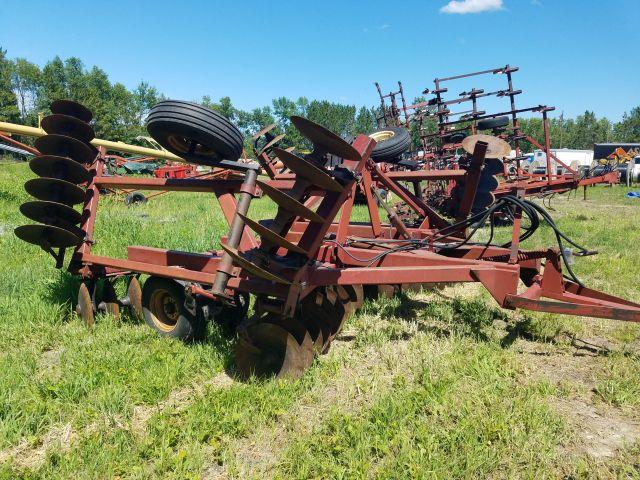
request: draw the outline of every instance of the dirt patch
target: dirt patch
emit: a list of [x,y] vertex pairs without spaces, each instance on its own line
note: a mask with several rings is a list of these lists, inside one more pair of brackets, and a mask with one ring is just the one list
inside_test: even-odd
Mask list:
[[70,424],[65,425],[52,428],[44,435],[39,440],[35,445],[24,439],[16,446],[7,450],[0,452],[0,464],[11,461],[17,466],[21,468],[34,470],[43,465],[48,451],[56,446],[60,452],[64,453],[70,450],[72,442],[77,436],[77,432],[75,432]]
[[150,418],[155,414],[167,409],[182,410],[195,398],[204,394],[206,388],[210,387],[222,389],[228,387],[233,384],[234,380],[225,373],[221,373],[207,381],[193,384],[170,393],[166,399],[153,406],[144,405],[135,407],[131,421],[131,429],[135,435],[141,436],[145,433],[147,424]]
[[533,342],[518,341],[518,347],[526,359],[525,377],[543,378],[566,393],[566,397],[551,397],[550,406],[565,419],[572,434],[572,439],[568,444],[561,446],[564,454],[577,457],[588,456],[596,460],[614,457],[617,451],[640,440],[640,424],[625,416],[622,411],[612,406],[597,401],[593,391],[597,381],[597,373],[606,359],[600,354],[614,345],[609,342],[603,342],[601,338],[583,340],[575,346],[561,348],[548,344],[537,344]]
[[588,401],[577,398],[554,398],[551,403],[552,407],[565,418],[574,435],[573,442],[565,447],[570,453],[580,455],[586,454],[595,459],[600,459],[614,457],[617,451],[626,446],[631,445],[640,440],[640,425],[626,417],[622,416],[615,408],[602,405],[596,406]]

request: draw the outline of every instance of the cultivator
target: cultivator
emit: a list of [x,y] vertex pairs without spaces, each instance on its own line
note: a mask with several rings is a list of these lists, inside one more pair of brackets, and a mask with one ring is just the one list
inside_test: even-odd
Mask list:
[[[525,252],[518,245],[532,234],[541,218],[553,222],[540,207],[515,197],[485,200],[488,208],[473,213],[474,197],[491,189],[504,142],[493,137],[470,137],[466,141],[468,169],[452,172],[462,186],[456,196],[459,201],[454,224],[445,220],[420,198],[401,185],[400,177],[385,173],[372,159],[377,140],[361,134],[350,143],[303,117],[291,117],[294,127],[314,145],[311,153],[301,156],[278,147],[275,135],[255,147],[261,164],[236,162],[243,139],[235,127],[217,113],[187,102],[165,101],[155,106],[149,117],[148,130],[163,147],[187,161],[233,169],[235,178],[188,179],[113,177],[103,176],[105,150],[92,148],[90,118],[85,108],[70,102],[52,104],[53,118],[46,123],[47,136],[38,139],[38,150],[53,157],[37,157],[31,169],[47,178],[28,182],[27,190],[39,199],[35,207],[22,207],[23,213],[40,224],[17,228],[15,233],[25,241],[37,244],[56,258],[58,268],[63,266],[65,249],[74,248],[68,270],[84,279],[78,294],[78,312],[88,325],[93,323],[95,312],[102,309],[117,315],[120,306],[129,306],[160,334],[190,340],[201,337],[207,320],[217,321],[236,326],[235,365],[240,376],[300,376],[317,355],[326,352],[347,319],[363,302],[364,291],[398,289],[403,285],[479,281],[502,307],[640,321],[640,305],[582,287],[566,264],[564,268],[571,279],[563,277],[564,241],[579,247],[559,232],[559,247]],[[214,193],[230,227],[218,251],[195,253],[130,245],[126,260],[93,254],[93,227],[101,190],[115,187]],[[512,241],[504,245],[472,243],[471,238],[483,216],[506,206],[531,221],[525,229],[516,221]],[[402,223],[375,190],[374,184],[384,185],[424,218],[417,225]],[[278,206],[272,219],[254,219],[249,216],[251,202],[259,190]],[[366,198],[370,221],[365,223],[350,221],[357,191]],[[115,296],[114,281],[123,277],[129,279],[128,295],[120,299]],[[389,223],[381,221],[378,203],[389,213]],[[253,313],[248,318],[249,296],[254,296]],[[136,276],[149,275],[141,289]],[[259,178],[260,165],[271,175]],[[82,214],[70,207],[82,202]]]

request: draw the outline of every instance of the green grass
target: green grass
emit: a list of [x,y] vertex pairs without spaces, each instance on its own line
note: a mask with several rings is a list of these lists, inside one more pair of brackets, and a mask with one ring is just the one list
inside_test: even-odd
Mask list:
[[[1,164],[0,169],[0,411],[0,452],[15,452],[0,463],[0,478],[199,478],[217,469],[231,476],[291,478],[401,478],[556,477],[567,472],[577,477],[596,472],[598,476],[639,475],[634,446],[592,471],[587,457],[563,455],[561,449],[571,436],[565,421],[549,406],[550,398],[565,394],[543,379],[529,376],[527,362],[512,345],[521,338],[562,352],[575,335],[611,340],[618,348],[599,363],[594,390],[599,402],[635,417],[640,397],[639,329],[634,325],[501,310],[480,290],[413,293],[369,303],[346,324],[344,337],[299,380],[220,384],[215,382],[230,364],[233,340],[212,324],[204,342],[189,344],[158,338],[149,328],[125,315],[121,323],[101,314],[89,332],[72,311],[79,281],[55,269],[45,253],[14,238],[13,228],[25,222],[17,206],[28,198],[21,185],[32,176],[25,164]],[[558,199],[554,204],[559,226],[580,243],[602,254],[576,260],[575,272],[590,286],[638,301],[638,246],[640,242],[640,202],[624,198],[625,187],[590,189],[590,201]],[[172,194],[155,197],[146,205],[129,208],[117,196],[102,197],[97,225],[95,253],[125,257],[128,244],[201,251],[216,248],[227,227],[216,201],[206,194]],[[273,429],[280,429],[272,458],[266,476],[251,468],[251,446]],[[266,199],[253,202],[250,214],[254,218],[269,218],[274,208]],[[552,244],[552,230],[545,228],[523,246],[535,248]],[[69,425],[72,433],[69,441],[53,433]],[[366,219],[366,211],[358,207],[355,218]],[[147,426],[137,425],[142,410]],[[166,402],[178,394],[179,402]]]

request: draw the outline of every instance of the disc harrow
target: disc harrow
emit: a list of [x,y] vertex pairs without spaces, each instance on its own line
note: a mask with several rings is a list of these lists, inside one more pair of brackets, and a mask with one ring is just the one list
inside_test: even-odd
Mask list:
[[[392,296],[402,288],[458,282],[480,282],[500,306],[563,314],[584,315],[640,322],[640,305],[583,287],[569,267],[560,240],[569,241],[540,207],[509,195],[494,201],[497,173],[501,172],[505,143],[494,137],[465,137],[464,170],[387,171],[370,156],[378,141],[360,134],[350,143],[307,119],[292,116],[291,122],[313,146],[312,152],[301,156],[279,146],[284,139],[267,126],[253,138],[259,164],[238,162],[236,155],[242,133],[224,117],[187,102],[163,101],[150,112],[149,130],[178,153],[185,148],[184,161],[233,170],[235,175],[223,178],[136,178],[103,175],[107,151],[92,146],[91,120],[91,111],[71,101],[52,103],[52,115],[42,122],[47,133],[35,142],[41,154],[32,161],[31,168],[40,178],[28,181],[24,188],[37,199],[19,207],[25,216],[37,223],[16,228],[16,235],[54,255],[58,269],[63,267],[65,249],[74,248],[67,270],[83,279],[78,294],[77,312],[89,327],[100,309],[118,318],[122,307],[128,307],[160,335],[192,341],[203,337],[207,320],[236,328],[235,369],[240,377],[299,377],[339,336],[346,320],[362,305],[365,292]],[[197,253],[130,245],[125,259],[92,254],[93,230],[101,190],[112,188],[215,193],[230,229],[217,250]],[[510,245],[476,244],[470,238],[490,213],[506,207],[517,219]],[[456,181],[454,222],[444,219],[417,189],[413,194],[402,184],[422,181]],[[530,237],[542,218],[558,233],[559,247],[532,251],[520,250],[520,243]],[[416,222],[401,221],[376,190],[379,185],[400,198],[415,215]],[[250,203],[261,192],[277,206],[274,218],[256,219],[249,216]],[[370,222],[354,222],[351,217],[356,194],[365,198]],[[118,299],[114,285],[119,278],[128,278],[127,296]],[[380,218],[380,206],[388,216],[388,224]],[[530,217],[521,231],[520,216]],[[249,297],[256,299],[249,317]],[[141,288],[137,276],[148,275]],[[260,168],[268,177],[257,178]],[[82,203],[82,214],[73,208]],[[131,152],[136,147],[121,145]]]

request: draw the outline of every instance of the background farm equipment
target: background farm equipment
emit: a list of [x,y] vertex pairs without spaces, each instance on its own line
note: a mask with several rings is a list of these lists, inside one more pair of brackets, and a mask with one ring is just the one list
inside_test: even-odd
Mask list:
[[[559,152],[551,149],[548,114],[556,108],[543,105],[518,109],[515,98],[523,92],[514,88],[513,75],[519,67],[507,66],[466,74],[434,79],[434,89],[425,89],[423,95],[433,95],[430,99],[409,105],[405,101],[403,88],[400,82],[398,91],[383,94],[379,85],[375,83],[380,97],[379,124],[389,126],[401,125],[415,132],[419,138],[419,146],[406,155],[408,166],[413,162],[412,169],[439,170],[454,170],[467,167],[459,162],[459,152],[466,137],[483,132],[487,132],[508,142],[512,148],[499,159],[504,161],[502,168],[497,168],[494,174],[498,183],[490,191],[492,196],[498,198],[505,195],[520,195],[526,197],[538,197],[562,193],[582,187],[586,196],[586,186],[598,184],[613,184],[619,182],[619,169],[609,163],[610,168],[580,168],[580,162],[563,161]],[[453,215],[460,198],[454,195],[462,189],[455,186],[456,180],[447,179],[436,181],[430,181],[425,185],[413,184],[414,191],[421,190],[425,198],[443,212]],[[474,87],[460,93],[457,98],[445,99],[452,82],[486,76],[503,76],[507,82],[505,88],[490,91]],[[521,131],[518,116],[523,113],[536,113],[541,115],[544,133],[543,145]],[[505,100],[509,105],[497,113],[489,113],[480,104],[492,98]],[[527,143],[537,149],[536,156],[532,159],[522,152],[521,145]],[[474,207],[475,212],[489,205],[481,200],[489,198],[487,194],[477,196],[478,202]],[[469,108],[453,111],[454,106],[469,104]],[[406,212],[406,205],[402,202],[396,206],[402,212]]]
[[[362,304],[364,294],[415,285],[461,282],[480,282],[502,307],[640,321],[640,305],[585,288],[570,270],[565,244],[573,245],[575,256],[593,254],[561,233],[541,206],[508,194],[476,212],[472,209],[478,196],[484,194],[508,144],[496,137],[470,136],[464,140],[466,169],[385,172],[371,155],[379,144],[371,136],[359,135],[350,143],[303,117],[290,117],[294,126],[313,146],[311,153],[301,156],[277,147],[277,136],[255,144],[260,164],[240,161],[243,139],[236,127],[218,113],[188,102],[162,101],[151,110],[147,123],[150,134],[171,154],[188,162],[234,172],[223,178],[140,178],[104,175],[105,148],[95,149],[90,112],[76,103],[63,101],[52,104],[52,115],[42,124],[47,134],[35,141],[41,155],[31,161],[31,168],[44,178],[28,181],[25,189],[39,200],[21,206],[24,215],[38,223],[16,228],[16,235],[52,254],[61,269],[65,263],[65,251],[73,249],[67,269],[84,280],[78,292],[78,314],[91,326],[96,311],[102,309],[117,316],[121,306],[129,307],[161,335],[190,340],[201,338],[207,321],[218,321],[238,328],[235,356],[236,370],[241,376],[262,375],[297,376],[310,366],[315,356],[326,352],[348,316]],[[201,192],[215,195],[230,227],[220,249],[197,253],[129,245],[126,259],[94,255],[94,225],[102,190],[111,188]],[[452,196],[459,200],[453,223],[445,219],[420,196],[407,190],[401,181],[456,180],[460,190]],[[476,231],[496,213],[507,209],[515,217],[511,242],[500,245],[472,240]],[[521,250],[519,244],[531,236],[543,220],[556,232],[557,247],[531,251]],[[403,200],[421,219],[414,224],[404,223],[377,193],[376,186],[380,184]],[[259,190],[273,201],[278,210],[271,219],[251,219],[250,203]],[[365,196],[370,222],[352,222],[353,205],[358,190]],[[120,299],[115,294],[114,282],[121,278],[127,281],[127,295]],[[379,203],[389,217],[388,223],[380,219]],[[141,289],[138,275],[149,275]],[[261,166],[269,175],[259,178]],[[82,213],[71,207],[82,203]],[[251,296],[254,304],[248,316]]]

